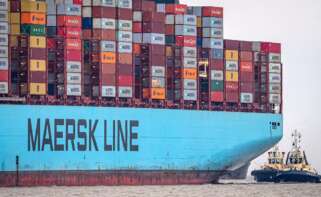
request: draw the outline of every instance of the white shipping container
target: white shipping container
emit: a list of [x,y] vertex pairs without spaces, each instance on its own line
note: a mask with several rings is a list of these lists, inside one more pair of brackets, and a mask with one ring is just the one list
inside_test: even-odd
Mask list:
[[142,12],[140,11],[134,11],[133,14],[133,21],[136,22],[141,22],[142,20]]
[[202,26],[205,27],[219,28],[223,28],[223,20],[222,18],[210,17],[203,17],[202,20]]
[[175,24],[178,25],[187,25],[196,26],[197,20],[196,21],[196,16],[194,15],[176,15],[175,18]]
[[115,19],[107,18],[102,18],[101,21],[101,28],[104,29],[115,29],[116,27],[116,21]]
[[240,98],[241,103],[253,103],[253,94],[251,93],[241,93]]
[[118,31],[117,34],[117,41],[124,42],[131,42],[133,41],[132,32],[126,31]]
[[141,33],[133,33],[133,43],[139,43],[139,44],[143,42],[143,34]]
[[47,12],[46,10],[47,14],[48,15],[56,15],[56,2],[52,0],[46,0],[47,8]]
[[132,9],[132,0],[118,0],[117,5],[118,8],[121,8]]
[[67,85],[67,96],[81,96],[81,85]]
[[197,66],[197,59],[195,58],[184,57],[183,60],[183,67],[186,68],[196,68]]
[[163,77],[152,77],[152,88],[165,88],[165,78]]
[[8,58],[8,46],[0,46],[0,58]]
[[269,103],[274,104],[281,104],[281,95],[279,94],[270,94],[269,97]]
[[280,63],[281,61],[281,54],[275,53],[269,53],[269,62]]
[[56,15],[47,15],[47,26],[57,26],[57,22]]
[[159,77],[165,77],[165,67],[159,66],[152,66],[152,76]]
[[93,28],[96,29],[101,29],[101,24],[102,26],[101,22],[101,18],[93,18]]
[[7,22],[8,22],[8,18],[9,20],[8,15],[8,11],[0,11],[0,21]]
[[8,70],[8,58],[0,58],[0,70]]
[[269,93],[272,94],[281,94],[281,85],[279,84],[269,84]]
[[272,73],[281,73],[281,64],[279,63],[269,63],[269,72]]
[[165,24],[168,25],[174,25],[175,23],[175,15],[166,15],[166,19]]
[[226,70],[231,71],[238,71],[238,61],[225,61],[225,66]]
[[8,82],[0,82],[0,94],[8,94]]
[[116,0],[93,0],[92,2],[93,6],[97,6],[110,7],[116,7]]
[[116,50],[116,42],[114,41],[101,40],[100,43],[100,48],[101,52],[115,52]]
[[67,71],[68,73],[72,72],[73,73],[77,73],[81,72],[82,68],[81,70],[81,62],[77,61],[67,61],[66,63]]
[[257,52],[261,51],[261,43],[259,42],[252,42],[252,50]]
[[9,44],[8,39],[8,34],[0,34],[0,46],[8,46],[8,42]]
[[192,9],[193,15],[197,15],[195,16],[201,17],[202,15],[202,7],[198,6],[193,6]]
[[196,58],[197,56],[197,48],[195,47],[183,47],[183,56],[185,57],[189,57]]
[[132,43],[123,42],[119,42],[118,45],[118,52],[121,53],[132,53]]
[[196,36],[197,34],[197,30],[196,26],[184,25],[175,25],[175,33],[176,35],[185,36]]
[[92,17],[92,7],[82,7],[82,17]]
[[219,39],[209,38],[204,38],[202,44],[203,48],[218,49],[223,49],[224,47],[224,45],[223,40]]
[[116,87],[114,86],[102,86],[102,97],[116,97]]
[[223,39],[223,29],[219,28],[203,28],[203,37],[211,38],[222,39]]
[[0,0],[0,10],[8,11],[9,9],[9,4],[8,6],[9,2],[8,0]]
[[211,70],[211,80],[215,80],[222,81],[224,80],[224,74],[222,70]]
[[132,21],[128,20],[118,20],[118,30],[125,31],[132,31]]
[[272,83],[281,83],[281,75],[276,73],[269,73],[269,82]]
[[197,99],[197,91],[195,90],[184,90],[184,92],[183,99],[187,101],[196,101]]
[[183,81],[184,85],[184,89],[187,90],[196,90],[197,88],[197,82],[196,80],[188,79],[184,79],[184,83]]
[[156,5],[157,7],[156,8],[157,12],[163,13],[167,12],[166,11],[165,7],[166,9],[166,4],[161,3],[157,3]]
[[[83,6],[91,6],[92,4],[92,0],[87,0],[83,0],[82,3]],[[97,1],[95,0],[93,0],[93,1]]]
[[62,4],[57,4],[57,14],[60,15],[77,16],[81,16],[81,5],[72,4],[68,4],[60,3]]
[[8,22],[0,22],[0,34],[8,34],[9,30],[8,27],[9,29],[8,25]]
[[132,96],[132,87],[126,87],[120,86],[118,89],[118,96],[121,98],[131,98]]
[[143,43],[153,44],[160,45],[165,45],[165,36],[164,34],[152,33],[143,33]]
[[67,73],[67,84],[81,84],[81,73]]

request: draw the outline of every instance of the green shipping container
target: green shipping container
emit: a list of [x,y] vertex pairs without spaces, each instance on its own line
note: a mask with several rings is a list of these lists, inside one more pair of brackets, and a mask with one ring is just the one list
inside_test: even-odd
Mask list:
[[45,25],[36,25],[28,24],[25,24],[21,25],[21,33],[23,34],[27,34],[33,36],[45,36],[46,34],[46,29]]
[[224,81],[212,80],[211,83],[211,91],[223,91],[224,89]]

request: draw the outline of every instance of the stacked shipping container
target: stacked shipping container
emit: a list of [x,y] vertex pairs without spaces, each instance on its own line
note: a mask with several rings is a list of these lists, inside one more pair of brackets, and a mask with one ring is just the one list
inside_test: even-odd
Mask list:
[[[216,7],[188,7],[170,0],[160,0],[156,1],[142,0],[133,1],[129,0],[74,0],[38,1],[28,0],[20,1],[12,0],[10,4],[10,18],[7,13],[6,4],[1,4],[0,11],[0,61],[8,57],[6,50],[8,43],[6,28],[10,30],[10,66],[0,66],[0,94],[6,94],[10,91],[15,95],[25,96],[29,94],[33,98],[42,95],[60,102],[70,104],[94,104],[127,106],[136,100],[150,106],[172,107],[211,110],[238,110],[251,109],[255,106],[264,111],[281,106],[281,77],[280,44],[227,40],[223,41],[223,9]],[[6,25],[9,17],[10,28]]]
[[8,59],[9,61],[8,44],[8,40],[9,26],[8,21],[9,23],[8,2],[9,1],[5,0],[4,1],[0,1],[0,95],[3,94],[3,95],[8,94],[9,78],[9,71],[10,73]]

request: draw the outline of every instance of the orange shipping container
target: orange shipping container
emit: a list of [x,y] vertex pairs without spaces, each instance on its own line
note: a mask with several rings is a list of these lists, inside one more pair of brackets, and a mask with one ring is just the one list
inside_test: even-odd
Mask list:
[[190,69],[185,68],[184,70],[183,68],[183,78],[186,79],[196,79],[197,77],[197,70],[193,68],[188,68]]
[[101,58],[101,63],[111,64],[115,64],[116,62],[116,57],[115,53],[111,52],[103,52],[102,51],[101,56],[100,60]]
[[152,88],[151,91],[151,99],[160,100],[164,100],[165,98],[165,89],[163,88]]
[[135,55],[139,55],[141,53],[140,44],[133,44],[133,48],[134,52]]
[[118,53],[118,60],[120,64],[132,64],[132,54],[122,53]]
[[46,23],[46,14],[44,13],[22,13],[21,16],[21,23],[24,24],[30,24],[41,25],[45,25]]

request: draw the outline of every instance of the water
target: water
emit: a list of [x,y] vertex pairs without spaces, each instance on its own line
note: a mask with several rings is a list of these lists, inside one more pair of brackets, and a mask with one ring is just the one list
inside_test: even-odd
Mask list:
[[212,185],[194,185],[192,186],[188,185],[178,186],[120,186],[106,187],[102,186],[92,187],[42,187],[20,188],[0,188],[0,197],[19,197],[21,196],[26,197],[61,197],[65,196],[72,197],[83,197],[87,196],[96,197],[136,197],[140,196],[155,197],[167,197],[171,196],[180,197],[275,197],[321,197],[321,184],[268,184],[230,183],[224,183],[226,184]]

